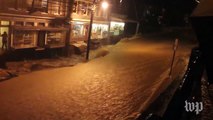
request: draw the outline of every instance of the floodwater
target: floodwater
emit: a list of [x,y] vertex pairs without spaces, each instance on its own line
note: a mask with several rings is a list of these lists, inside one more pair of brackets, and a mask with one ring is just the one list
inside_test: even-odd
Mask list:
[[[0,120],[125,120],[134,119],[138,114],[140,112],[144,111],[150,104],[162,91],[171,81],[166,82],[173,52],[172,49],[173,44],[170,42],[157,42],[159,43],[145,41],[141,38],[136,39],[126,40],[120,42],[115,46],[111,48],[110,52],[107,56],[95,59],[88,62],[79,64],[73,67],[60,68],[49,70],[44,70],[23,75],[4,82],[0,82]],[[178,51],[174,65],[181,69],[174,70],[174,77],[177,76],[180,71],[184,71],[185,65],[184,59],[188,58],[191,49],[183,47]]]

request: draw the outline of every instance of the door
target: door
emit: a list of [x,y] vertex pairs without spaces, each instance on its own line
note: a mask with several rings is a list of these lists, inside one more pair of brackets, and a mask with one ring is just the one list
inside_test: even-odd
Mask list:
[[[9,37],[9,27],[0,27],[0,37],[1,35],[0,40],[0,47],[2,47],[2,36],[1,36],[5,31],[8,35]],[[9,41],[8,42],[9,44]]]
[[46,35],[46,31],[39,31],[38,35],[38,39],[37,46],[39,47],[43,47],[41,48],[45,47],[45,41]]

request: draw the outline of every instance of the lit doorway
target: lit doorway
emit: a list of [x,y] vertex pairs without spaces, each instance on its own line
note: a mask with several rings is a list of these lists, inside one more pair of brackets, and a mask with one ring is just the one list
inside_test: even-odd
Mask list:
[[[0,34],[1,36],[5,31],[8,35],[9,37],[9,27],[0,27]],[[0,46],[2,49],[2,36],[0,38]],[[9,42],[8,40],[7,44]]]
[[[9,28],[10,22],[8,21],[0,21],[0,48],[2,47],[2,38],[1,36],[5,31],[8,35],[8,39],[9,37]],[[9,39],[8,42],[6,43],[9,43]],[[7,44],[7,46],[8,46],[8,45]],[[2,49],[0,49],[0,50],[1,50]]]

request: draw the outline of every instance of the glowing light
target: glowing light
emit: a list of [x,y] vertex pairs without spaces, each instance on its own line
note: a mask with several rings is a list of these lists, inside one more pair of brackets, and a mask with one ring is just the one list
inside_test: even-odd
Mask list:
[[123,22],[116,22],[112,21],[111,24],[111,26],[119,26],[124,27],[125,25],[125,23]]
[[109,6],[109,4],[105,1],[102,2],[102,7],[103,9],[107,9]]
[[198,3],[200,3],[200,1],[198,0],[194,0]]

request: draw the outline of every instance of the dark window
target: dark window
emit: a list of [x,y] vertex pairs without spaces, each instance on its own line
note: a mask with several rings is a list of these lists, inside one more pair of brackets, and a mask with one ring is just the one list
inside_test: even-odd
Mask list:
[[82,4],[82,6],[81,10],[83,14],[86,14],[87,12],[87,5],[84,1]]
[[77,11],[77,1],[75,1],[73,5],[73,12],[76,13]]
[[24,23],[20,21],[16,21],[15,24],[17,26],[23,26],[24,24]]
[[67,7],[68,9],[68,3],[70,3],[66,0],[48,0],[48,13],[55,15],[66,15]]
[[34,26],[34,23],[32,22],[28,22],[27,21],[26,26]]
[[38,26],[43,27],[45,27],[45,23],[39,23]]
[[33,9],[37,11],[46,12],[47,12],[48,4],[48,0],[33,0]]

